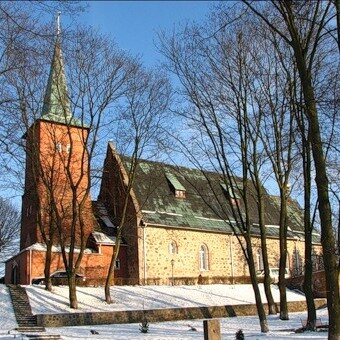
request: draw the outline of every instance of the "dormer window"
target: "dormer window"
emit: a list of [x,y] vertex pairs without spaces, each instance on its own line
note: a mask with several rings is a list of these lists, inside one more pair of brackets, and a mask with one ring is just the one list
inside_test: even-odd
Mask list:
[[224,183],[221,183],[221,187],[223,188],[224,192],[232,205],[236,206],[238,203],[239,205],[240,197],[237,193],[236,182],[234,187],[232,187]]
[[171,188],[174,193],[176,198],[182,198],[182,199],[186,198],[186,190],[185,188],[174,175],[170,173],[166,173],[165,175],[171,187]]

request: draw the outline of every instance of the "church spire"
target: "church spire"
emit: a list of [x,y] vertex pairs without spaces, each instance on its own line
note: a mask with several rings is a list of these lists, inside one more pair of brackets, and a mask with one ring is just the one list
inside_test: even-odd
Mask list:
[[72,118],[68,93],[63,59],[61,45],[61,41],[60,37],[61,33],[60,24],[60,12],[58,12],[57,17],[56,39],[55,43],[54,52],[45,94],[41,118],[62,123],[69,123]]

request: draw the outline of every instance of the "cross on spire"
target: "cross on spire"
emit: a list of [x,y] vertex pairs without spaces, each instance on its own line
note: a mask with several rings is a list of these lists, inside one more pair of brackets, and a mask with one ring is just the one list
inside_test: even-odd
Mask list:
[[59,12],[61,11],[57,12],[57,19],[56,17],[57,21],[57,37],[59,37],[61,32],[60,24],[60,20],[61,12]]

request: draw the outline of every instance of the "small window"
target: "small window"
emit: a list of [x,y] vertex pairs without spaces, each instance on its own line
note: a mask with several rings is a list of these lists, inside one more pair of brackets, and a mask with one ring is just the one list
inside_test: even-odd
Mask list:
[[185,188],[174,175],[170,173],[166,173],[165,175],[169,183],[171,188],[174,193],[176,198],[186,198],[186,190]]
[[204,244],[200,246],[199,257],[200,270],[203,271],[207,271],[209,269],[208,264],[208,249],[206,245]]
[[233,206],[237,206],[240,202],[240,197],[237,192],[238,188],[237,183],[235,183],[232,187],[224,183],[222,183],[220,184],[223,189],[225,194],[230,201],[230,202]]
[[62,144],[59,142],[57,142],[55,146],[57,152],[62,152]]
[[71,149],[71,148],[70,144],[67,144],[66,148],[66,152],[69,153],[70,153]]
[[303,261],[299,251],[296,247],[294,250],[294,273],[296,276],[304,274],[303,273]]
[[115,270],[119,270],[120,268],[120,259],[117,259],[115,263],[115,267],[114,268]]
[[257,270],[261,271],[262,270],[264,269],[263,259],[262,250],[260,249],[258,249],[257,254]]
[[176,254],[178,253],[178,249],[177,245],[175,241],[171,241],[169,245],[169,253],[172,254]]

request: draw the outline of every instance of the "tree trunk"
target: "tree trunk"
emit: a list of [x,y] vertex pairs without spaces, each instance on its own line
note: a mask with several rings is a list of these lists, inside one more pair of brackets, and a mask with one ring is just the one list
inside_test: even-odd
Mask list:
[[268,252],[267,248],[266,235],[266,230],[264,222],[263,213],[263,206],[262,197],[259,197],[259,207],[258,205],[259,213],[259,222],[261,234],[261,248],[263,261],[264,273],[264,287],[267,301],[268,305],[268,311],[269,315],[275,315],[277,312],[277,308],[272,295],[271,288],[271,281],[269,269]]
[[70,308],[78,309],[78,304],[76,292],[76,278],[75,273],[73,270],[69,275],[68,279],[69,289],[69,294]]
[[320,128],[311,77],[310,73],[307,71],[307,67],[302,52],[299,48],[295,46],[294,51],[296,55],[297,65],[302,85],[306,109],[309,120],[311,132],[311,143],[316,175],[315,177],[318,195],[319,205],[319,211],[321,226],[321,241],[322,245],[326,279],[327,295],[327,302],[329,317],[329,339],[340,339],[340,306],[339,283],[339,270],[335,246],[335,240],[332,227],[332,217],[328,191],[328,180],[326,168],[326,163],[323,150]]
[[334,0],[335,2],[336,9],[337,25],[337,36],[338,44],[339,54],[340,52],[340,0]]
[[257,280],[254,260],[252,250],[251,239],[249,235],[245,235],[246,244],[246,248],[248,257],[248,262],[251,281],[254,292],[256,304],[257,311],[260,323],[261,331],[263,333],[267,333],[269,330],[265,312],[263,305],[259,288]]
[[307,140],[304,135],[302,136],[303,164],[304,186],[304,220],[305,242],[305,270],[303,287],[306,298],[307,308],[308,313],[307,320],[306,329],[315,331],[316,321],[316,312],[313,293],[313,281],[312,283],[313,275],[312,250],[312,230],[313,230],[311,222],[310,210],[311,206],[310,202],[311,188],[311,160],[310,149],[309,132],[308,135]]
[[113,278],[114,269],[111,268],[114,266],[114,259],[112,256],[111,260],[108,273],[106,278],[104,290],[105,295],[105,299],[106,303],[111,304],[112,302],[111,293],[110,295],[110,290],[111,282]]
[[279,273],[279,283],[278,283],[280,294],[280,320],[289,320],[287,301],[286,290],[286,282],[285,275],[287,256],[287,200],[286,191],[281,188],[280,191],[280,199],[281,203],[280,210],[280,232],[279,230],[280,238],[280,250]]
[[120,249],[121,239],[121,229],[120,227],[117,233],[116,240],[116,244],[114,248],[114,254],[112,254],[111,260],[108,272],[106,279],[104,291],[105,295],[105,299],[106,303],[110,304],[113,302],[111,297],[110,290],[111,283],[114,277],[114,272],[116,260],[117,260]]
[[44,272],[45,280],[45,290],[50,291],[52,291],[52,283],[50,273],[51,275],[50,271],[52,256],[52,242],[47,242],[46,247],[46,255]]

